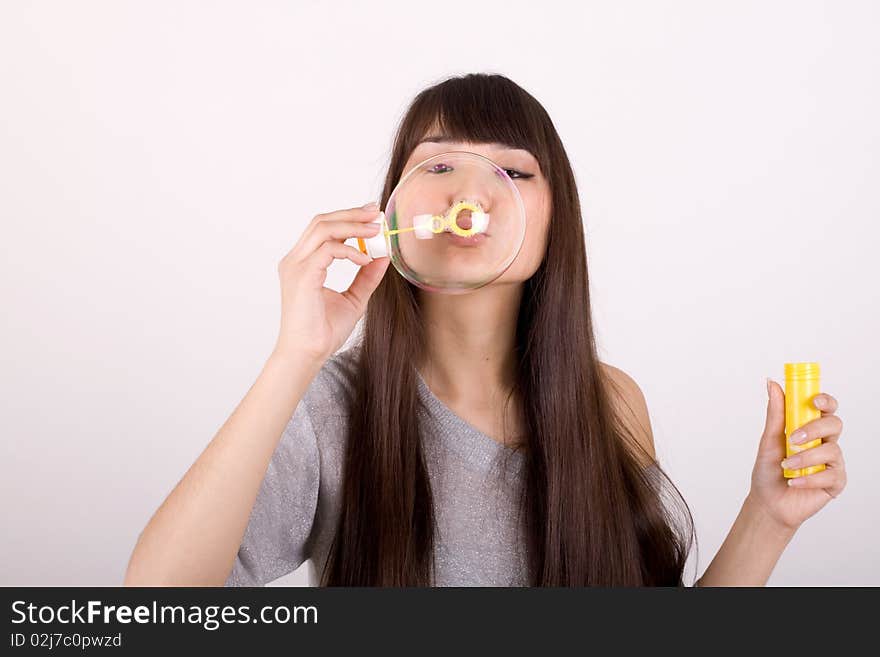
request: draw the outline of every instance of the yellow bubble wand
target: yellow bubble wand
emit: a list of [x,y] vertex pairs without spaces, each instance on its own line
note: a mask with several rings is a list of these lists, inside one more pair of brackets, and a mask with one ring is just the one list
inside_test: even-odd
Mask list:
[[[435,234],[441,233],[448,229],[457,235],[464,237],[469,237],[476,233],[481,232],[485,227],[485,219],[486,215],[479,203],[466,200],[455,202],[443,215],[420,215],[428,218],[426,220],[407,228],[392,229],[380,232],[377,236],[390,235],[413,231],[423,231],[428,230]],[[472,221],[472,228],[465,229],[458,225],[457,220],[458,215],[465,210],[471,211],[473,217],[480,219]],[[362,253],[369,254],[365,240],[357,238],[358,248]]]

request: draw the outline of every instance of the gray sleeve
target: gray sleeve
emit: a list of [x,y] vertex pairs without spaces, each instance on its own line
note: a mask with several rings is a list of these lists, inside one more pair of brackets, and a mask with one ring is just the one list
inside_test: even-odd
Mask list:
[[304,398],[299,402],[276,447],[259,490],[243,539],[225,586],[262,586],[297,569],[309,556],[320,481],[320,462],[316,433]]

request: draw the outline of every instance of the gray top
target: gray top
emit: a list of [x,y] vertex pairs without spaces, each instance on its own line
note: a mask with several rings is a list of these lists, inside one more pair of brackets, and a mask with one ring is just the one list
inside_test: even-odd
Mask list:
[[[309,585],[318,586],[317,576],[325,564],[339,514],[347,423],[346,401],[351,393],[358,345],[340,351],[326,361],[310,385],[288,423],[269,464],[226,586],[262,586],[293,571],[310,558]],[[416,369],[420,397],[427,409],[420,408],[425,454],[432,489],[437,525],[435,537],[435,586],[526,586],[525,539],[518,513],[521,475],[524,461],[523,454],[501,444],[462,420],[432,393]]]

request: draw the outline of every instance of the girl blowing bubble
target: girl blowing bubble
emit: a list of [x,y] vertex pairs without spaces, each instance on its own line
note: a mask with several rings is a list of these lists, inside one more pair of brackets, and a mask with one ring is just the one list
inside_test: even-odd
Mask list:
[[[312,584],[377,586],[460,585],[608,586],[685,585],[683,572],[694,534],[689,509],[656,460],[646,402],[637,384],[625,372],[598,360],[593,330],[583,225],[573,171],[553,123],[536,99],[504,76],[479,74],[452,78],[418,93],[398,128],[381,199],[383,208],[400,177],[415,164],[445,151],[470,151],[498,163],[515,183],[525,207],[526,228],[521,250],[502,276],[464,295],[435,294],[414,285],[389,266],[389,257],[371,258],[344,240],[376,236],[379,207],[374,204],[316,215],[278,267],[282,297],[281,327],[276,346],[247,395],[147,524],[134,549],[124,581],[130,585],[263,585],[312,560]],[[823,471],[786,481],[780,461],[785,457],[784,392],[769,380],[766,422],[743,506],[722,546],[697,585],[764,585],[796,528],[842,491],[847,480],[838,440],[842,429],[834,397],[821,393],[812,400],[823,414],[803,427],[811,441],[822,437],[821,445],[796,454],[792,469],[825,462]],[[324,287],[328,266],[339,257],[360,266],[351,286],[341,294]],[[355,345],[338,352],[363,316],[363,331]]]

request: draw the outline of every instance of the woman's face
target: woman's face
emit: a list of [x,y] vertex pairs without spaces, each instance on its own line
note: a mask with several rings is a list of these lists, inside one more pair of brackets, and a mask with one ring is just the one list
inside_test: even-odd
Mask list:
[[438,132],[430,132],[412,152],[404,167],[403,174],[427,158],[449,151],[467,151],[486,157],[505,169],[517,188],[524,204],[526,217],[526,229],[522,248],[513,262],[505,272],[491,284],[523,282],[532,276],[542,262],[545,251],[551,208],[549,184],[543,175],[536,158],[527,150],[513,149],[502,145],[450,140]]

